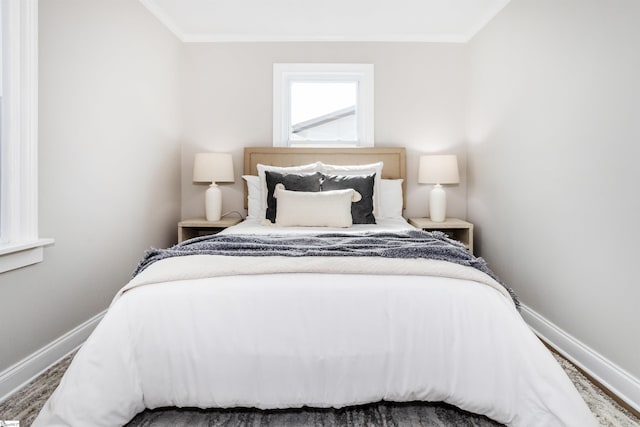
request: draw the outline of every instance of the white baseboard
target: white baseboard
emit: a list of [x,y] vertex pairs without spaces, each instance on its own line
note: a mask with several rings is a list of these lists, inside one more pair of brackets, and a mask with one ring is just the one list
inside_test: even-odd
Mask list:
[[70,353],[78,348],[88,337],[105,314],[106,310],[101,312],[29,356],[10,367],[0,373],[0,403],[8,398],[29,382]]
[[537,335],[553,347],[561,354],[604,386],[637,411],[640,411],[640,380],[581,342],[527,306],[522,304],[521,314],[525,321]]

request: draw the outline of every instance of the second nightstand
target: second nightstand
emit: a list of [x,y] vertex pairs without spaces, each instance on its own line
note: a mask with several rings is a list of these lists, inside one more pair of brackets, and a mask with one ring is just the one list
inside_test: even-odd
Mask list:
[[191,219],[180,221],[178,224],[178,243],[182,242],[185,240],[204,235],[211,234],[215,234],[226,228],[237,224],[241,222],[241,218],[234,217],[232,218],[222,218],[217,221],[208,221],[203,218]]
[[436,222],[432,221],[428,218],[409,218],[408,222],[417,228],[428,231],[442,231],[449,237],[460,242],[473,254],[473,224],[463,220],[455,218],[448,218],[442,222]]

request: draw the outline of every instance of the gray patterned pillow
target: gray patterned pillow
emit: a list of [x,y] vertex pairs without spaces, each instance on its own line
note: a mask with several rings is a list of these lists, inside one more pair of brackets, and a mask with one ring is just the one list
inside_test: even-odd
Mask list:
[[351,210],[352,214],[353,224],[375,224],[376,222],[373,212],[374,203],[373,198],[375,177],[376,173],[368,175],[330,175],[322,174],[321,190],[324,191],[346,189],[350,188],[358,191],[363,198],[358,202],[353,202]]
[[267,207],[265,217],[274,223],[276,219],[277,201],[274,197],[275,186],[280,183],[284,185],[287,190],[296,191],[313,192],[317,192],[321,191],[321,187],[320,182],[323,175],[319,172],[308,174],[293,174],[295,173],[284,174],[276,172],[266,171],[265,174],[267,190]]

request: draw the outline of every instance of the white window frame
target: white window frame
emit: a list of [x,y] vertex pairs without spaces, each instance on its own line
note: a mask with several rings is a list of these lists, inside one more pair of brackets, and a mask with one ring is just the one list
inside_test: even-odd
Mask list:
[[[315,147],[327,146],[374,147],[374,64],[338,64],[316,63],[276,63],[273,67],[273,147],[290,147],[294,146]],[[328,141],[315,141],[309,142],[293,141],[289,140],[290,118],[290,102],[291,98],[290,89],[292,81],[346,81],[354,81],[358,83],[357,119],[358,141],[354,142]]]
[[2,113],[0,144],[0,273],[33,264],[43,260],[43,247],[53,243],[53,239],[41,239],[38,234],[37,152],[38,128],[38,0],[1,0],[2,30]]

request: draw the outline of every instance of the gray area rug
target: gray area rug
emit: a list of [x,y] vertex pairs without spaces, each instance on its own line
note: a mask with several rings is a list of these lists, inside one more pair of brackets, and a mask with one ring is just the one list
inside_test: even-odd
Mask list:
[[[482,416],[466,412],[447,404],[414,402],[410,403],[397,403],[381,402],[373,404],[337,409],[318,409],[308,408],[293,410],[277,410],[267,411],[252,409],[229,409],[209,410],[168,408],[144,411],[136,416],[127,426],[136,427],[194,426],[257,427],[301,427],[308,426],[337,427],[437,426],[441,427],[450,426],[498,426],[502,425]],[[38,412],[57,385],[72,359],[71,354],[48,370],[0,405],[0,420],[21,420],[20,427],[30,426]],[[640,421],[612,400],[586,378],[570,363],[559,356],[555,355],[598,420],[601,426],[614,427],[640,427]]]

